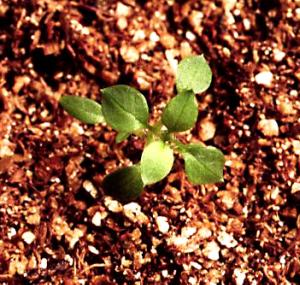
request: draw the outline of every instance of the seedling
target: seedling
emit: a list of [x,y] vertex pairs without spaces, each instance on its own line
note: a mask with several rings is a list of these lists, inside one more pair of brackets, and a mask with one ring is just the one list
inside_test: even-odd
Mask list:
[[145,97],[138,91],[130,86],[118,85],[102,89],[102,105],[92,100],[76,96],[64,96],[60,99],[60,103],[67,112],[84,123],[93,124],[106,123],[118,132],[115,143],[119,143],[131,135],[136,135],[147,140],[142,154],[140,163],[127,167],[123,167],[108,175],[104,178],[103,187],[108,194],[123,202],[135,199],[142,193],[144,186],[154,184],[167,176],[172,168],[174,160],[174,152],[183,157],[187,176],[190,181],[195,184],[203,184],[214,183],[223,181],[223,168],[225,160],[222,152],[214,147],[197,144],[184,145],[176,137],[176,133],[188,130],[194,127],[198,116],[198,107],[195,94],[205,91],[211,83],[212,73],[209,66],[203,56],[191,56],[184,59],[179,63],[176,81],[177,95],[170,100],[163,112],[160,120],[153,124],[148,123],[149,113],[148,107]]

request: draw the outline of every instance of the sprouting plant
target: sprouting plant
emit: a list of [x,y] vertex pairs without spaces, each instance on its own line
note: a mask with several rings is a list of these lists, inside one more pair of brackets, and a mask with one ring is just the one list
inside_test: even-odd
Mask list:
[[223,181],[223,168],[225,160],[222,152],[214,147],[197,144],[184,145],[176,137],[176,133],[191,129],[195,125],[198,115],[198,107],[195,94],[203,92],[209,87],[212,77],[210,68],[203,56],[191,56],[184,59],[179,63],[176,81],[177,95],[169,101],[162,114],[161,120],[153,124],[148,124],[149,112],[145,97],[138,91],[130,86],[118,85],[102,89],[102,105],[92,100],[76,96],[64,96],[60,99],[60,103],[67,112],[81,121],[89,124],[106,123],[118,132],[116,139],[117,144],[132,134],[146,139],[146,143],[142,154],[140,163],[119,169],[105,177],[103,183],[106,193],[121,201],[128,201],[137,198],[143,190],[144,186],[156,183],[166,177],[171,170],[174,160],[174,152],[182,156],[185,163],[185,170],[189,180],[195,184],[205,184]]

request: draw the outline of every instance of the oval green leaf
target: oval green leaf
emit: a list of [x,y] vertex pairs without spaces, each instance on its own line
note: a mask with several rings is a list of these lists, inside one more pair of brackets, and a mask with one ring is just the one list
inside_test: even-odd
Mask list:
[[172,168],[174,159],[173,152],[169,145],[166,144],[162,141],[153,141],[146,146],[142,154],[141,161],[141,172],[142,178],[144,185],[147,185],[155,183],[161,180],[168,175]]
[[148,111],[148,106],[145,98],[140,92],[133,88],[129,86],[123,85],[117,85],[103,89],[102,90],[103,97],[102,104],[103,108],[103,112],[106,122],[112,126],[115,130],[123,132],[131,133],[136,130],[146,127],[149,114]]
[[190,181],[195,184],[210,184],[218,182],[223,182],[223,169],[225,161],[224,155],[221,151],[214,147],[209,146],[209,147],[193,144],[195,145],[189,145],[184,147],[184,150],[182,150],[185,163],[185,170]]
[[133,165],[135,166],[126,167],[119,169],[105,177],[102,184],[106,194],[111,196],[116,199],[122,202],[128,202],[133,200],[137,198],[142,193],[143,189],[143,182],[141,176],[141,171],[139,165]]
[[208,89],[211,83],[212,77],[212,73],[210,68],[203,55],[199,56],[190,56],[185,58],[179,63],[178,68],[176,82],[176,86],[179,93],[186,91],[191,90],[195,93],[199,93],[203,92]]
[[59,102],[64,109],[66,111],[71,115],[77,119],[85,123],[90,124],[94,124],[101,123],[105,122],[102,111],[102,108],[100,104],[93,100],[87,98],[76,96],[62,96]]
[[195,95],[191,91],[187,91],[179,94],[173,98],[171,100],[167,105],[162,115],[162,120],[163,124],[167,127],[170,132],[179,132],[188,130],[194,126],[198,116],[198,107]]

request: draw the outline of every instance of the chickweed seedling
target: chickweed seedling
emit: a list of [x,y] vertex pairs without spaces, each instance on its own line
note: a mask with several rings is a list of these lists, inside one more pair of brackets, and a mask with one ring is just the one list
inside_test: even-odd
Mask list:
[[92,100],[76,96],[64,96],[60,99],[60,103],[67,112],[84,123],[95,124],[105,122],[118,132],[116,143],[123,141],[130,135],[136,135],[146,139],[146,143],[139,163],[135,165],[118,169],[104,178],[103,187],[108,194],[121,201],[125,202],[135,199],[142,193],[144,186],[156,183],[166,177],[171,170],[174,160],[174,152],[182,156],[184,160],[187,177],[193,184],[209,184],[223,181],[223,168],[225,160],[221,151],[213,147],[200,144],[193,144],[185,145],[176,138],[176,133],[188,130],[194,127],[198,116],[198,107],[195,94],[203,92],[209,87],[212,77],[212,73],[209,66],[203,56],[191,56],[184,59],[179,63],[176,81],[177,95],[170,100],[163,112],[160,120],[154,124],[148,124],[149,112],[145,97],[138,91],[130,86],[118,85],[102,89],[102,105]]

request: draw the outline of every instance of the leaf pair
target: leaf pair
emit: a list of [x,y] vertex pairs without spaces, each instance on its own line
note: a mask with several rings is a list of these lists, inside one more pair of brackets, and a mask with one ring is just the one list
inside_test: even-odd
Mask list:
[[[223,181],[223,168],[225,161],[223,153],[215,147],[200,145],[202,144],[194,144],[186,145],[180,144],[179,154],[181,153],[185,162],[185,170],[190,181],[195,184],[209,184]],[[168,175],[171,170],[174,161],[173,150],[168,144],[161,141],[155,141],[147,145],[142,155],[141,164],[141,174],[144,185],[153,184],[161,180]]]
[[179,63],[176,81],[177,90],[179,94],[170,100],[165,109],[162,115],[162,122],[167,127],[170,132],[181,132],[193,128],[196,122],[198,115],[198,107],[195,94],[205,91],[210,85],[212,78],[212,73],[203,55],[199,56],[193,56],[185,58]]
[[103,186],[107,193],[119,200],[126,202],[137,198],[142,193],[144,186],[156,183],[168,175],[172,167],[174,159],[173,152],[171,148],[168,145],[161,141],[153,141],[144,148],[140,164],[122,168],[105,177],[103,182]]
[[119,140],[126,138],[130,134],[139,129],[146,128],[149,114],[148,107],[146,100],[142,94],[134,88],[124,85],[115,86],[102,89],[102,94],[103,98],[102,102],[102,106],[97,102],[87,98],[72,96],[64,96],[60,99],[60,103],[67,112],[79,120],[85,123],[92,124],[107,122],[109,125],[120,133]]

